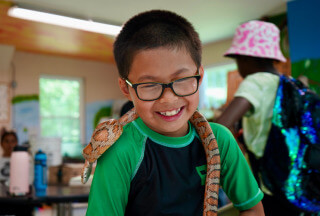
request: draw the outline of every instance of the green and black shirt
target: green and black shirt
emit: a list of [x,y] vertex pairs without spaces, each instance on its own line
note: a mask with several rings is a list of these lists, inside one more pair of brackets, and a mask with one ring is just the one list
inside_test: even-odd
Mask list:
[[[193,126],[189,122],[189,133],[183,137],[166,137],[151,130],[139,118],[124,127],[123,133],[117,142],[101,156],[98,160],[90,192],[87,215],[98,216],[123,216],[137,216],[176,215],[191,216],[202,215],[206,172],[206,159],[204,150],[200,140]],[[221,175],[220,184],[236,208],[243,210],[253,207],[262,199],[263,195],[258,186],[243,155],[229,130],[218,124],[210,123],[217,140],[219,146],[221,161]]]

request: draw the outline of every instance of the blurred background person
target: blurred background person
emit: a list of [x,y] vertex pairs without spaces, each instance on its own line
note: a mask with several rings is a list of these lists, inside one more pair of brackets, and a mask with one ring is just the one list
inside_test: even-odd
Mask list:
[[14,148],[14,147],[18,145],[18,139],[17,134],[13,131],[7,131],[4,129],[2,129],[1,138],[2,158],[3,157],[10,157],[12,152]]
[[295,216],[300,214],[287,200],[271,193],[264,185],[259,176],[260,167],[259,164],[260,160],[263,156],[271,127],[273,114],[273,109],[280,78],[280,74],[273,64],[280,61],[284,62],[286,61],[280,49],[280,31],[274,24],[266,22],[253,20],[239,25],[236,31],[230,48],[225,54],[225,56],[233,58],[236,62],[238,70],[243,79],[231,102],[221,115],[217,118],[217,122],[226,126],[236,134],[238,133],[234,129],[236,124],[240,122],[243,130],[243,141],[247,150],[250,164],[253,172],[261,188],[265,195],[262,201],[266,215],[271,216],[286,215]]

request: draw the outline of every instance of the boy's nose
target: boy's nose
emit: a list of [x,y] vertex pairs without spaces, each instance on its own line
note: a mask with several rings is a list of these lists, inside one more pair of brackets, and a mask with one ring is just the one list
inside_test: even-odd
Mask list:
[[179,96],[178,96],[173,92],[171,88],[165,88],[162,95],[159,100],[161,103],[168,102],[172,102],[177,100]]

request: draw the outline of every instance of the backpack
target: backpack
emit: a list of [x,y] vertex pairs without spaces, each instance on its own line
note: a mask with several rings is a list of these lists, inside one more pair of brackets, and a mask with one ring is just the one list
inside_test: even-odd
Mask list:
[[282,75],[279,82],[273,112],[272,124],[263,156],[260,160],[259,175],[264,185],[276,196],[281,196],[291,203],[293,207],[305,212],[309,212],[320,213],[320,97],[306,87],[299,81]]

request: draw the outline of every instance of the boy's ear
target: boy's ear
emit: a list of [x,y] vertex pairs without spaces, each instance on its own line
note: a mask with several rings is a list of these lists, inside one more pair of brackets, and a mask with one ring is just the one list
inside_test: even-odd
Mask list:
[[204,75],[204,70],[202,64],[199,68],[199,74],[201,77],[199,81],[199,85],[201,85]]
[[129,90],[129,88],[127,84],[124,79],[123,79],[119,77],[118,80],[118,82],[120,89],[124,95],[128,100],[132,101],[131,96]]

